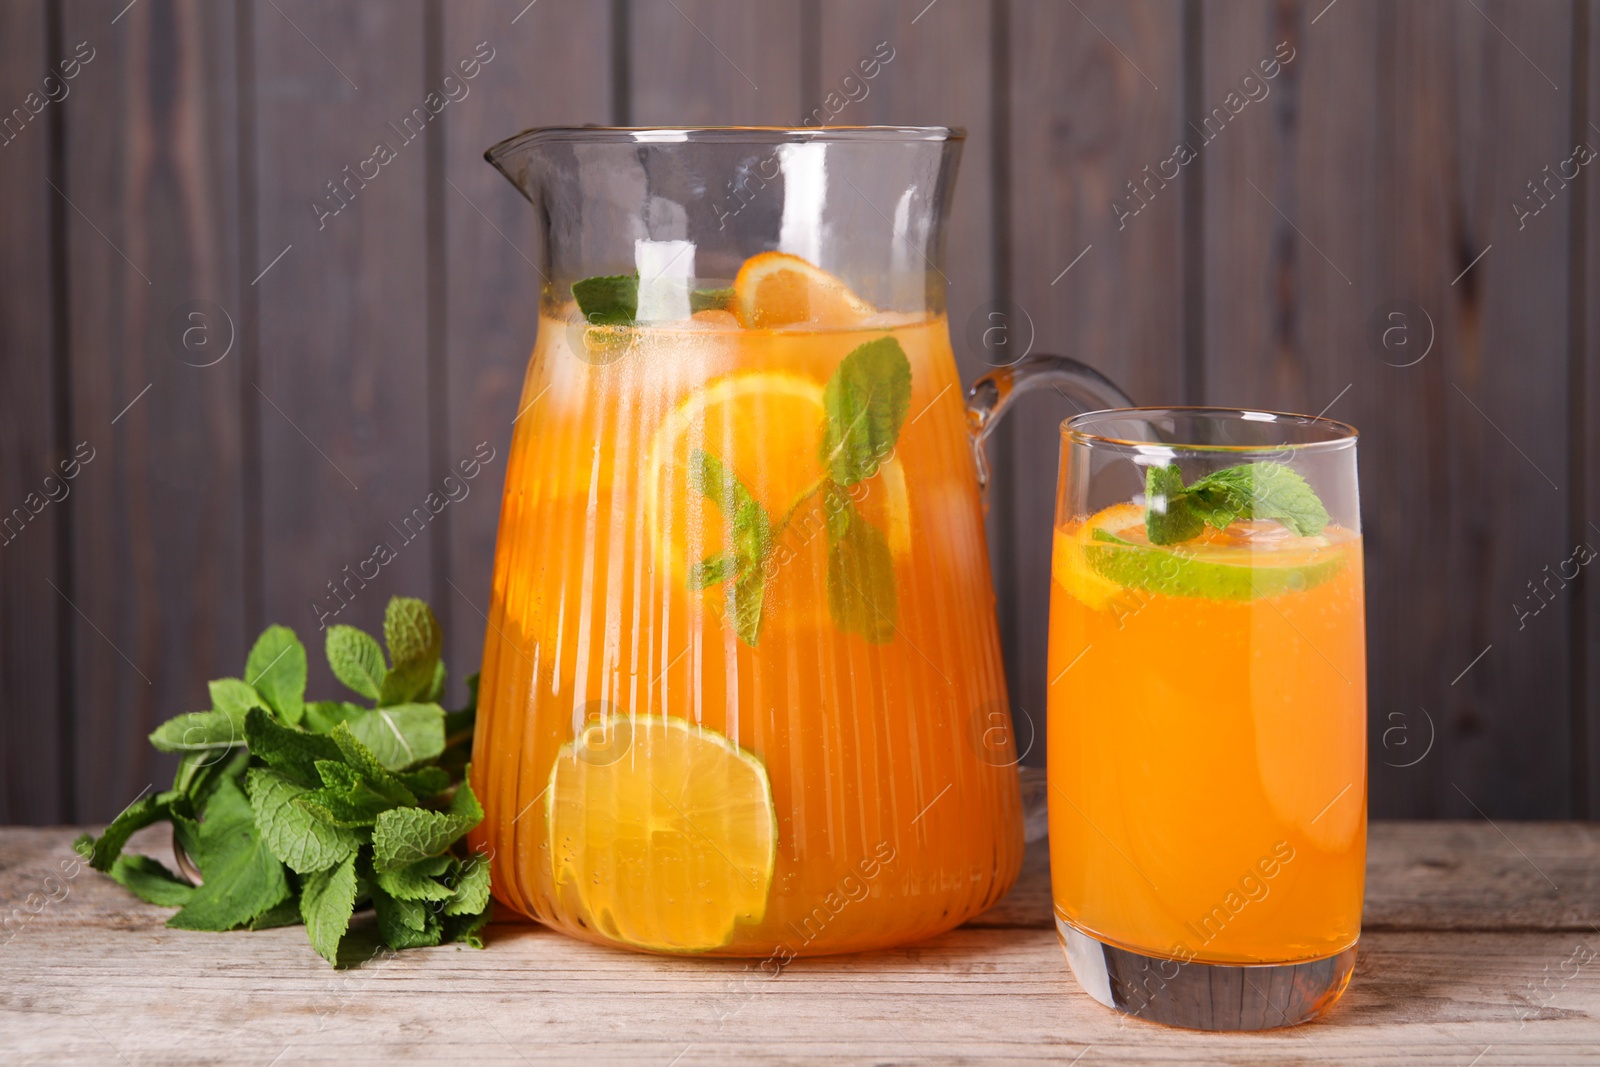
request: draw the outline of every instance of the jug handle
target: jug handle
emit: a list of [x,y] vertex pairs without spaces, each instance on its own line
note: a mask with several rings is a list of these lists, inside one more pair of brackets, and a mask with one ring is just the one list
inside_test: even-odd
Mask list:
[[985,448],[986,441],[1017,398],[1027,393],[1051,387],[1086,410],[1133,407],[1132,401],[1107,377],[1080,361],[1059,355],[1031,354],[1012,365],[999,368],[978,378],[967,394],[967,412],[980,489],[986,491],[991,474]]

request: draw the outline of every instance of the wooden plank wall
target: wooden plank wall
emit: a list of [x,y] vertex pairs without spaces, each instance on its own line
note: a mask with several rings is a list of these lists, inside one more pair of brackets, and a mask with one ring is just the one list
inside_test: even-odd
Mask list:
[[[529,124],[796,123],[879,41],[895,56],[841,123],[956,123],[969,129],[950,242],[951,324],[966,381],[1002,356],[966,341],[970,321],[1002,309],[1013,338],[1091,361],[1143,402],[1265,406],[1341,416],[1361,427],[1368,566],[1373,814],[1553,818],[1600,816],[1600,597],[1583,577],[1545,583],[1581,542],[1600,549],[1600,205],[1593,165],[1572,180],[1549,179],[1580,141],[1600,149],[1600,23],[1592,0],[1309,1],[776,0],[759,5],[723,0],[411,0],[361,5],[289,0],[15,0],[0,11],[0,179],[0,508],[30,511],[0,549],[0,822],[104,820],[168,771],[142,738],[166,714],[202,706],[207,678],[239,671],[248,638],[270,620],[315,633],[319,614],[374,628],[391,593],[426,594],[446,621],[456,697],[479,652],[509,425],[536,322],[534,213],[479,157],[488,144]],[[1045,620],[1056,423],[1070,407],[1029,399],[997,445],[990,531],[1014,703],[1043,744]],[[354,570],[481,442],[496,450],[486,472],[369,583]],[[419,133],[404,120],[475,54],[480,73]],[[396,150],[374,180],[348,178],[381,140]],[[1171,180],[1147,180],[1183,141],[1196,156]],[[80,448],[94,450],[70,482],[44,482]],[[44,82],[79,52],[71,80]]]

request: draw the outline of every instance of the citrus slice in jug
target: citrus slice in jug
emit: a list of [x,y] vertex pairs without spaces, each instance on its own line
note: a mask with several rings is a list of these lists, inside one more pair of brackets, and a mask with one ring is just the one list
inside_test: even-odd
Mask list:
[[665,952],[704,952],[730,943],[738,925],[759,923],[765,915],[776,859],[777,820],[769,781],[763,762],[719,733],[674,717],[642,716],[632,720],[619,715],[603,725],[592,724],[559,752],[547,789],[548,830],[556,894],[599,934],[641,948]]
[[796,325],[828,327],[849,327],[860,323],[877,313],[877,309],[859,298],[838,278],[800,257],[780,252],[764,252],[747,259],[735,278],[733,286],[733,311],[744,328],[759,329]]
[[[827,545],[821,488],[825,473],[819,455],[825,417],[823,382],[787,370],[750,370],[724,376],[692,391],[664,417],[651,442],[645,506],[649,537],[674,584],[682,588],[693,565],[730,551],[729,521],[714,501],[695,488],[692,467],[696,450],[705,451],[733,475],[765,510],[769,524],[776,528],[788,514],[789,524],[773,539],[780,556],[779,581],[790,568],[795,582],[808,581],[809,566],[788,567],[799,557],[825,568]],[[903,465],[892,456],[860,495],[860,511],[884,532],[892,553],[899,557],[910,550],[910,513]]]

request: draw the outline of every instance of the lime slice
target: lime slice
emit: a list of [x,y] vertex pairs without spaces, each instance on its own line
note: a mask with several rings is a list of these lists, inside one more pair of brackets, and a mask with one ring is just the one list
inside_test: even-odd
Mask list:
[[613,940],[658,952],[702,952],[729,944],[738,925],[759,923],[765,914],[776,858],[777,821],[768,777],[761,761],[717,732],[675,717],[616,717],[604,725],[592,725],[559,752],[548,786],[548,829],[556,891],[563,906],[572,908],[586,926]]
[[1177,545],[1157,546],[1148,543],[1141,511],[1131,505],[1118,505],[1095,516],[1078,531],[1084,559],[1093,574],[1121,586],[1169,596],[1241,601],[1307,591],[1335,577],[1347,564],[1346,548],[1326,535],[1281,538],[1260,544],[1234,541],[1214,534]]

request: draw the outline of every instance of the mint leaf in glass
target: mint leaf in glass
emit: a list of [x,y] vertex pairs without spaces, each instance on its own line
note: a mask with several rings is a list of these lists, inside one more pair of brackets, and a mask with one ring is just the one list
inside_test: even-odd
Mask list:
[[[1199,499],[1220,518],[1231,514],[1236,519],[1264,519],[1278,521],[1301,537],[1321,534],[1331,518],[1319,497],[1302,475],[1286,465],[1273,461],[1257,461],[1219,470],[1205,476],[1189,487],[1189,492]],[[1228,522],[1213,521],[1213,525],[1225,528]]]
[[1152,466],[1146,471],[1146,534],[1152,545],[1179,544],[1198,536],[1207,524],[1223,530],[1236,521],[1256,519],[1276,520],[1299,536],[1315,536],[1327,526],[1330,517],[1317,494],[1303,477],[1287,465],[1273,461],[1256,461],[1214,471],[1186,487],[1178,465]]

